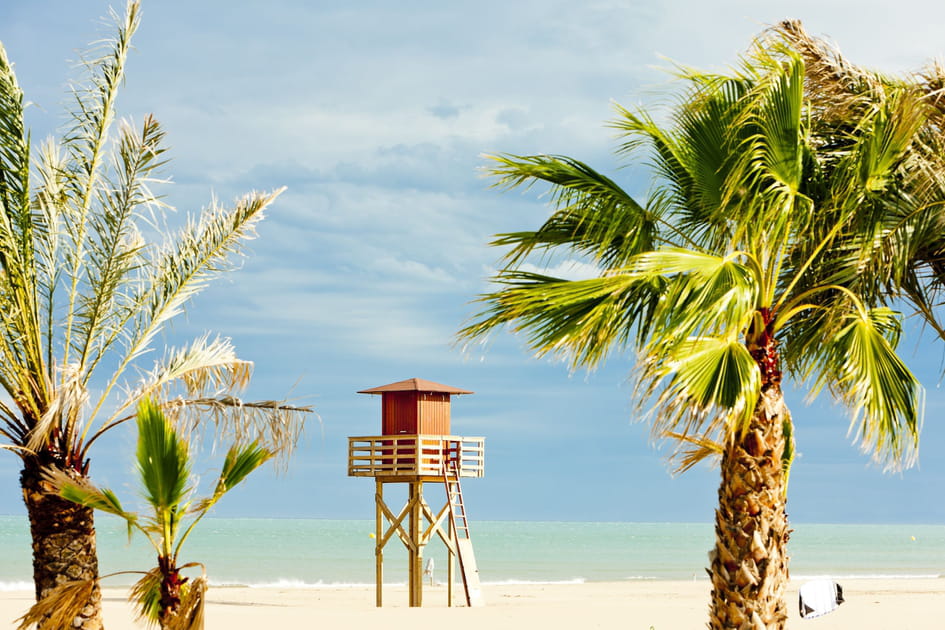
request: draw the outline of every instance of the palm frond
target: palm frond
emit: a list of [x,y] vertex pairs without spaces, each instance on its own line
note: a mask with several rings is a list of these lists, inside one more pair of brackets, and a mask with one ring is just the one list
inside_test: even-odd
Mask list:
[[732,337],[696,337],[665,347],[656,342],[646,349],[638,362],[638,399],[642,405],[654,398],[652,431],[656,437],[671,433],[705,436],[717,442],[737,439],[750,419],[761,390],[761,378],[759,369],[743,343]]
[[221,495],[230,490],[245,479],[248,475],[274,456],[275,453],[254,443],[244,446],[234,445],[227,453],[224,464],[213,495]]
[[545,250],[560,246],[591,257],[606,268],[611,269],[621,266],[630,256],[650,248],[659,237],[656,217],[610,179],[581,162],[568,157],[543,155],[525,156],[500,155],[487,157],[496,163],[486,171],[497,179],[495,186],[504,188],[529,187],[538,182],[549,183],[553,206],[557,209],[537,231],[500,234],[492,245],[512,248],[504,255],[507,265],[516,265],[536,249]]
[[160,521],[164,513],[174,516],[187,491],[190,469],[189,449],[187,443],[179,437],[159,406],[149,399],[145,399],[140,403],[137,416],[138,436],[136,460],[146,499],[153,507]]
[[0,444],[0,449],[9,450],[26,454],[33,454],[33,452],[28,449],[12,444]]
[[0,436],[9,441],[9,444],[3,446],[22,456],[35,454],[35,452],[29,449],[24,446],[28,440],[31,429],[15,412],[4,405],[0,405]]
[[[669,249],[650,252],[638,256],[631,261],[628,271],[648,279],[659,277],[666,279],[659,304],[655,310],[651,330],[654,338],[659,338],[662,345],[697,335],[732,335],[746,329],[759,303],[762,281],[757,263],[751,256],[738,252],[723,257],[684,250]],[[738,263],[737,258],[744,258],[749,265]]]
[[111,15],[116,27],[115,38],[101,41],[99,57],[82,60],[87,74],[85,81],[73,88],[74,108],[72,112],[72,127],[64,136],[62,142],[70,160],[67,170],[66,189],[71,200],[63,217],[67,235],[65,252],[66,272],[69,284],[66,313],[63,363],[71,363],[75,317],[78,312],[82,285],[85,280],[84,270],[88,256],[90,212],[101,190],[102,172],[105,167],[110,130],[114,120],[115,104],[124,75],[125,66],[133,35],[139,25],[141,4],[135,0],[129,0],[124,15],[120,17],[112,10]]
[[35,166],[38,185],[34,200],[34,226],[36,240],[37,292],[42,309],[41,330],[46,351],[46,365],[54,365],[54,330],[56,326],[55,295],[62,276],[63,248],[65,216],[68,211],[69,197],[66,185],[67,160],[59,145],[50,137],[41,144]]
[[255,193],[245,196],[231,210],[215,204],[196,221],[192,220],[173,242],[172,246],[161,253],[157,260],[142,268],[141,291],[130,298],[134,306],[128,310],[128,320],[120,323],[120,327],[127,330],[126,345],[122,359],[93,409],[92,416],[96,415],[129,365],[149,348],[151,341],[170,319],[181,313],[185,304],[205,287],[212,278],[224,271],[232,268],[235,263],[232,259],[241,253],[241,244],[255,235],[255,226],[263,219],[266,209],[285,188],[267,194]]
[[897,169],[916,138],[916,134],[926,121],[926,108],[917,98],[902,91],[896,91],[875,110],[875,114],[867,119],[869,126],[868,133],[861,134],[854,158],[859,168],[859,184],[866,191],[873,193],[885,191],[894,180]]
[[674,127],[668,130],[661,128],[644,112],[634,112],[618,107],[618,118],[610,124],[621,133],[623,141],[618,151],[628,155],[645,145],[653,150],[649,164],[659,178],[659,187],[648,205],[655,208],[667,207],[661,215],[671,213],[678,221],[678,226],[667,216],[667,225],[663,232],[667,241],[678,247],[714,249],[728,238],[728,217],[724,209],[725,182],[732,165],[729,139],[724,136],[725,125],[734,115],[734,108],[726,89],[722,88],[716,98],[705,98],[702,107],[685,108],[673,113]]
[[848,323],[835,334],[824,347],[811,371],[816,376],[814,393],[828,386],[851,410],[851,430],[862,448],[888,469],[899,469],[913,465],[917,454],[924,396],[922,386],[894,351],[900,330],[897,314],[887,308],[878,308],[868,312],[857,311],[848,316]]
[[149,627],[157,626],[161,610],[161,591],[162,575],[159,567],[155,567],[143,575],[131,588],[128,595],[128,601],[136,607],[136,617],[138,621],[142,621]]
[[0,44],[0,141],[0,205],[4,210],[0,219],[0,250],[2,269],[7,273],[28,271],[32,246],[32,226],[30,209],[29,160],[29,141],[23,125],[23,95],[4,48]]
[[167,630],[203,630],[205,621],[206,595],[209,586],[207,576],[203,575],[188,581],[182,594],[180,605],[178,611],[167,626]]
[[667,431],[660,435],[661,439],[669,440],[675,442],[676,448],[671,458],[677,461],[672,474],[682,474],[706,459],[720,457],[724,449],[724,445],[709,437],[688,435],[671,431]]
[[204,335],[181,349],[168,348],[163,360],[156,363],[151,371],[143,375],[140,385],[132,390],[112,415],[111,421],[143,398],[149,397],[159,400],[169,399],[174,386],[183,386],[187,398],[208,397],[221,393],[241,390],[248,384],[252,371],[252,363],[238,358],[230,339],[220,337],[210,340],[209,335]]
[[234,444],[227,452],[224,463],[213,492],[211,496],[197,503],[191,510],[196,513],[204,512],[214,505],[222,496],[244,480],[251,473],[270,459],[276,455],[273,451],[260,446],[257,442],[245,445]]
[[804,64],[802,59],[794,54],[782,54],[783,59],[766,61],[779,65],[777,71],[769,73],[765,82],[761,84],[761,100],[758,107],[748,107],[759,133],[753,140],[753,149],[757,151],[766,176],[789,193],[794,194],[799,190],[802,176],[802,162],[804,146],[803,111]]
[[96,487],[87,477],[76,475],[62,469],[46,468],[42,478],[63,498],[72,502],[118,516],[126,521],[128,538],[130,542],[134,527],[141,529],[138,524],[139,514],[125,510],[117,496],[109,489]]
[[224,464],[212,494],[196,503],[189,511],[196,516],[177,541],[174,552],[176,556],[194,528],[216,503],[228,492],[241,482],[251,473],[267,461],[276,455],[273,451],[259,446],[256,442],[242,446],[236,443],[229,449],[225,458]]
[[727,175],[723,201],[731,216],[733,242],[762,259],[773,256],[787,247],[795,230],[809,222],[808,214],[813,209],[810,201],[801,194],[802,181],[805,174],[804,159],[809,150],[803,114],[804,101],[803,89],[804,65],[799,56],[785,50],[757,50],[748,65],[756,70],[752,86],[741,100],[738,115],[732,119],[730,133],[735,139],[730,149],[733,163]]
[[29,139],[23,124],[23,95],[2,45],[0,45],[0,290],[4,303],[0,336],[0,382],[21,408],[37,418],[41,415],[45,394],[41,388],[44,383],[30,382],[23,374],[45,374],[45,369],[38,323],[38,307],[34,293],[35,281],[32,210],[29,175],[30,166]]
[[116,495],[111,490],[98,488],[86,478],[74,476],[62,470],[45,469],[43,479],[50,484],[53,490],[64,498],[75,503],[119,516],[131,522],[137,521],[137,515],[124,509]]
[[636,329],[643,330],[648,326],[660,292],[661,280],[616,273],[588,280],[570,281],[528,272],[506,271],[499,274],[495,280],[505,288],[479,298],[489,306],[457,334],[459,339],[469,341],[486,336],[492,329],[508,323],[515,332],[527,332],[527,343],[538,356],[557,354],[565,358],[574,366],[594,367],[603,361],[610,352],[630,345]]
[[120,127],[113,170],[116,174],[99,197],[101,210],[89,214],[90,239],[87,246],[88,256],[86,271],[88,287],[83,291],[76,306],[74,341],[76,360],[90,379],[97,364],[121,334],[133,305],[128,297],[136,283],[134,272],[144,261],[142,253],[144,242],[138,231],[137,218],[161,204],[149,188],[155,180],[154,173],[165,163],[162,157],[164,133],[155,119],[150,115],[145,117],[142,129],[139,134],[130,123],[123,123]]
[[[46,410],[32,429],[27,446],[31,450],[38,451],[46,445],[56,432],[60,433],[59,438],[72,441],[74,430],[82,421],[85,408],[89,398],[88,391],[82,382],[83,376],[78,370],[76,365],[67,365],[62,368],[64,375],[58,384],[49,383],[47,389],[53,393],[48,401]],[[70,450],[74,445],[69,443]]]
[[276,460],[280,466],[286,466],[290,457],[302,434],[306,417],[313,412],[312,406],[292,406],[283,401],[268,400],[262,401],[245,401],[234,396],[223,395],[214,397],[188,399],[179,397],[162,402],[162,407],[180,432],[192,440],[197,439],[196,429],[206,430],[209,424],[213,426],[216,439],[246,443],[254,441],[276,454]]
[[97,579],[69,581],[60,584],[51,590],[48,595],[31,607],[18,621],[17,630],[29,630],[37,625],[50,628],[74,628],[74,621],[88,605],[92,593],[98,581]]
[[801,55],[805,63],[805,78],[808,93],[818,95],[812,104],[816,109],[816,120],[828,124],[844,123],[857,119],[869,105],[869,100],[883,89],[882,77],[876,73],[867,71],[848,62],[840,53],[838,48],[822,39],[810,37],[799,20],[781,22],[772,29],[772,33],[780,38]]

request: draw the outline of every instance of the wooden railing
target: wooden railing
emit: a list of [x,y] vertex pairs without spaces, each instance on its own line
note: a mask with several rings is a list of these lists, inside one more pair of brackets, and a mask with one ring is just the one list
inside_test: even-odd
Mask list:
[[379,477],[400,477],[430,476],[442,477],[447,464],[456,463],[460,477],[482,477],[484,473],[484,438],[434,435],[387,435],[383,436],[349,437],[348,476]]

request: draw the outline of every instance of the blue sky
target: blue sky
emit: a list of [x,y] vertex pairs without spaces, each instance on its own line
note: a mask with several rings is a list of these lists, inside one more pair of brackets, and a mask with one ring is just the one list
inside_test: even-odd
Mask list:
[[[373,517],[372,482],[345,477],[347,436],[379,433],[380,401],[355,391],[415,376],[476,391],[453,401],[454,433],[486,436],[487,477],[465,484],[471,519],[545,520],[710,521],[716,497],[717,470],[704,466],[674,479],[659,451],[650,443],[646,425],[634,421],[630,385],[631,356],[613,356],[601,370],[571,374],[561,363],[532,359],[520,341],[509,334],[493,335],[488,346],[467,351],[453,345],[453,333],[476,311],[470,301],[485,288],[500,252],[485,245],[494,233],[536,227],[549,211],[535,193],[498,193],[480,173],[483,152],[565,153],[597,166],[637,194],[645,193],[650,175],[640,164],[621,169],[612,156],[612,102],[633,106],[657,103],[669,93],[668,59],[710,70],[729,66],[765,25],[786,18],[801,18],[810,32],[830,36],[853,61],[893,73],[915,69],[944,52],[945,5],[937,2],[851,2],[559,2],[340,2],[273,0],[266,2],[146,0],[118,112],[136,121],[152,111],[168,130],[174,183],[163,192],[181,212],[198,210],[214,194],[226,202],[249,190],[289,186],[264,223],[243,268],[206,291],[161,342],[172,346],[208,330],[231,337],[241,356],[257,365],[248,398],[292,397],[315,406],[321,419],[313,418],[287,474],[260,473],[216,509],[219,516]],[[844,410],[825,399],[806,405],[803,386],[788,388],[800,453],[791,476],[789,512],[795,522],[945,522],[945,505],[939,499],[945,483],[945,398],[940,389],[944,345],[909,328],[901,350],[928,390],[920,467],[886,476],[850,443]],[[28,112],[36,141],[58,128],[75,52],[102,35],[106,1],[8,0],[0,4],[0,35],[33,108]],[[126,494],[133,435],[120,433],[93,451],[92,477]],[[0,514],[21,514],[16,457],[0,454]]]

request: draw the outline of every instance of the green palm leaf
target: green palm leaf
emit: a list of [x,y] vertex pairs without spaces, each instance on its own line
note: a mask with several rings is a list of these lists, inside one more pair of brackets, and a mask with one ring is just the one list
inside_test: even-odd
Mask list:
[[838,331],[824,348],[817,364],[816,390],[829,385],[852,411],[851,428],[864,451],[870,453],[889,469],[908,468],[916,459],[923,406],[923,387],[894,351],[901,327],[894,312],[885,307],[865,313],[859,311],[849,317],[849,323]]
[[481,336],[494,327],[507,323],[516,331],[526,331],[528,343],[538,355],[557,354],[568,358],[574,366],[593,366],[603,361],[609,352],[629,344],[637,327],[641,331],[648,327],[660,292],[661,281],[627,274],[614,274],[587,280],[569,281],[533,273],[507,271],[496,279],[506,286],[503,290],[484,296],[479,300],[489,305],[488,309],[480,313],[459,334],[459,338],[472,339]]
[[869,133],[861,134],[854,158],[859,168],[859,183],[866,192],[873,193],[885,191],[891,183],[899,164],[915,140],[917,132],[926,121],[925,113],[926,107],[915,96],[901,92],[895,92],[887,101],[877,108],[872,118],[868,119]]
[[785,51],[782,59],[767,61],[781,65],[783,70],[769,74],[769,79],[762,82],[760,86],[761,101],[758,107],[748,108],[758,132],[751,140],[752,150],[761,162],[761,170],[766,178],[774,181],[789,194],[796,194],[800,187],[803,173],[802,163],[805,146],[802,135],[804,64],[799,55]]
[[113,491],[103,488],[99,488],[86,478],[79,478],[62,470],[47,470],[44,477],[59,494],[63,498],[78,504],[118,516],[126,521],[128,538],[130,542],[134,527],[144,531],[139,524],[139,515],[134,512],[128,511],[121,505],[120,501]]
[[37,292],[42,306],[41,329],[46,349],[45,359],[48,365],[53,365],[54,344],[50,342],[54,337],[57,326],[55,308],[56,304],[55,295],[63,274],[63,242],[65,238],[65,216],[68,211],[69,199],[66,182],[67,162],[59,145],[50,137],[41,145],[36,161],[36,174],[39,182],[34,201],[34,225],[36,233]]
[[697,337],[674,345],[670,352],[660,346],[651,346],[652,352],[644,353],[638,365],[641,403],[655,395],[658,412],[653,421],[653,433],[660,436],[673,432],[683,435],[715,435],[715,441],[722,442],[737,439],[743,426],[750,419],[760,392],[761,382],[759,369],[745,346],[736,339],[721,337]]
[[130,522],[134,522],[138,519],[136,514],[125,510],[114,492],[108,489],[99,489],[86,480],[75,481],[60,471],[56,473],[50,473],[47,477],[59,491],[60,496],[73,502],[119,516]]
[[[38,306],[30,288],[34,286],[35,276],[33,241],[34,236],[29,177],[30,164],[29,149],[29,137],[23,125],[23,95],[2,45],[0,45],[0,296],[3,300],[0,334],[0,382],[8,392],[36,392],[41,399],[46,383],[28,379],[27,374],[46,374],[41,347],[38,323]],[[26,407],[38,417],[42,412],[41,406],[34,403],[32,396],[22,396],[18,403]]]
[[[760,279],[756,264],[742,265],[735,260],[745,256],[739,252],[723,257],[684,250],[660,250],[639,255],[632,260],[628,272],[649,279],[660,277],[667,280],[653,319],[652,334],[663,343],[684,339],[692,335],[730,335],[746,329],[759,302]],[[748,262],[753,263],[751,258],[747,257]]]
[[274,456],[273,452],[260,446],[257,442],[241,447],[234,445],[228,452],[214,494],[219,496],[228,491],[244,480],[248,475]]
[[140,402],[137,418],[138,431],[137,460],[137,467],[147,501],[152,505],[158,514],[175,511],[184,498],[190,473],[188,446],[176,433],[158,406],[148,398]]
[[132,587],[128,595],[128,601],[136,606],[136,615],[137,619],[144,622],[148,625],[156,625],[161,613],[161,593],[162,575],[159,568],[155,567],[143,575]]
[[259,445],[256,441],[250,444],[241,446],[234,444],[227,452],[223,467],[218,478],[213,494],[195,505],[192,511],[201,515],[210,509],[222,496],[244,480],[247,476],[275,455],[272,451]]
[[520,261],[534,250],[562,246],[592,257],[606,268],[620,267],[631,255],[651,248],[658,237],[656,218],[610,179],[581,162],[568,157],[539,155],[522,157],[503,155],[488,157],[496,163],[487,170],[497,178],[496,187],[530,186],[537,182],[550,183],[556,212],[537,231],[500,234],[492,244],[510,248],[505,257],[510,264]]

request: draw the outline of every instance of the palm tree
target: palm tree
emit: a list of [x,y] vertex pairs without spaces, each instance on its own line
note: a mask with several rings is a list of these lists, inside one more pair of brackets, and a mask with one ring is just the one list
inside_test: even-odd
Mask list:
[[[192,496],[191,459],[188,442],[167,418],[158,405],[148,398],[139,403],[137,414],[137,470],[142,492],[151,512],[146,516],[126,510],[111,490],[97,488],[85,479],[78,483],[62,471],[52,472],[46,477],[63,498],[83,506],[116,515],[126,521],[129,531],[138,530],[147,538],[157,553],[158,566],[145,573],[132,589],[130,599],[137,604],[139,617],[151,624],[158,624],[162,630],[203,630],[205,593],[208,586],[203,565],[195,562],[180,564],[179,555],[183,545],[197,524],[222,497],[275,454],[255,442],[247,445],[234,444],[228,451],[211,495],[199,500]],[[86,603],[75,593],[88,593],[101,578],[63,583],[37,604],[21,619],[20,630],[26,630],[31,624],[49,617],[65,628]],[[192,580],[181,575],[182,569],[201,569],[201,575]]]
[[[279,402],[244,403],[235,396],[249,381],[253,365],[238,358],[228,339],[203,337],[182,348],[170,350],[148,370],[142,359],[165,326],[215,275],[230,268],[278,192],[248,194],[229,208],[214,203],[179,229],[169,229],[164,220],[167,207],[153,191],[165,163],[164,132],[153,116],[145,116],[140,129],[125,121],[115,126],[115,103],[133,33],[139,23],[139,3],[131,1],[123,17],[115,16],[117,36],[97,47],[84,63],[85,81],[74,88],[69,127],[59,141],[48,140],[35,153],[23,121],[23,95],[4,50],[0,47],[0,381],[7,396],[0,400],[0,438],[22,461],[21,483],[31,527],[36,598],[40,600],[65,579],[90,579],[98,575],[92,510],[50,494],[45,476],[59,470],[81,483],[88,476],[90,449],[99,437],[133,416],[129,411],[143,397],[155,397],[179,425],[193,427],[201,417],[210,417],[224,434],[258,435],[273,451],[287,455],[299,436],[306,407],[292,407]],[[82,615],[82,628],[100,628],[100,596],[96,586]]]
[[[928,115],[924,100],[906,89],[888,89],[841,130],[820,125],[817,106],[805,98],[805,63],[782,39],[760,39],[737,68],[724,76],[679,69],[686,89],[661,125],[650,114],[619,109],[613,125],[622,136],[621,154],[647,149],[658,179],[653,193],[641,204],[609,178],[576,159],[556,155],[493,156],[490,171],[502,188],[549,184],[554,212],[538,230],[498,235],[493,245],[509,248],[495,280],[501,287],[481,297],[486,306],[458,335],[466,341],[482,338],[501,325],[523,333],[535,355],[561,355],[575,367],[594,368],[613,352],[636,349],[636,398],[641,406],[652,406],[653,434],[671,442],[680,471],[710,457],[719,462],[721,477],[715,521],[716,541],[709,572],[712,583],[710,629],[781,629],[788,618],[783,594],[788,578],[786,495],[794,448],[791,416],[780,387],[784,372],[810,387],[812,396],[826,388],[851,412],[851,428],[862,448],[891,469],[910,465],[916,457],[923,402],[922,387],[895,352],[901,330],[896,298],[925,308],[891,273],[912,250],[897,251],[888,231],[905,214],[929,222],[939,206],[921,198],[912,157]],[[578,280],[552,277],[521,268],[532,254],[577,256],[595,262],[600,276]]]

